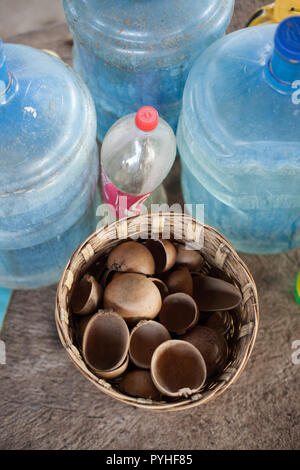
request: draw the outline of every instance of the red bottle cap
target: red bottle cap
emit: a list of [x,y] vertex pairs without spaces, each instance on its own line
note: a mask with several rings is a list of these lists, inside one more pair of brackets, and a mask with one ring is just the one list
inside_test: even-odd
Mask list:
[[145,106],[141,108],[140,108],[137,113],[135,119],[136,126],[141,130],[147,132],[154,130],[157,126],[159,118],[158,113],[155,108],[149,106]]

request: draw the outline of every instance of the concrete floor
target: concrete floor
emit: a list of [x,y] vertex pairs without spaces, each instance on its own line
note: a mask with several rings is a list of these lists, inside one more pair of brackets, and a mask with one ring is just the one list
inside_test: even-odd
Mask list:
[[[0,38],[6,38],[34,30],[40,30],[55,24],[65,22],[62,4],[62,0],[0,0]],[[265,0],[235,0],[235,10],[233,18],[228,31],[232,31],[245,25],[245,18],[248,18],[254,10],[263,4],[269,3]]]
[[64,15],[62,5],[62,0],[0,0],[0,37],[5,38],[33,30],[36,30],[56,23],[60,23],[64,21]]

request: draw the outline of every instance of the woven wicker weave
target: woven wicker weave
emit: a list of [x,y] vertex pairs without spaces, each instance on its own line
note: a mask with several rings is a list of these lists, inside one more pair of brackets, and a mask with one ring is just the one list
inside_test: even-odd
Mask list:
[[215,273],[226,280],[231,280],[240,290],[242,294],[242,302],[239,307],[231,311],[232,317],[232,324],[227,334],[227,338],[230,349],[230,357],[222,374],[206,384],[200,392],[188,398],[182,398],[175,401],[154,402],[150,400],[136,398],[125,395],[119,391],[117,385],[95,376],[86,366],[76,342],[70,306],[70,299],[73,291],[81,277],[95,261],[105,260],[110,250],[122,240],[129,238],[137,239],[142,233],[142,238],[153,236],[153,231],[158,235],[165,234],[165,229],[170,230],[171,238],[183,243],[189,241],[185,236],[181,241],[178,235],[182,228],[183,214],[164,213],[153,215],[144,215],[123,219],[101,229],[89,237],[76,251],[71,258],[63,274],[59,284],[57,293],[55,318],[60,339],[69,356],[81,373],[105,393],[114,398],[131,405],[151,410],[164,411],[179,411],[203,404],[224,392],[238,377],[244,368],[251,354],[257,334],[259,313],[257,291],[254,281],[247,267],[225,238],[214,229],[206,225],[202,226],[198,221],[190,216],[184,215],[184,224],[188,222],[193,229],[201,229],[204,234],[204,245],[199,244],[199,249],[205,260],[203,272],[211,274]]

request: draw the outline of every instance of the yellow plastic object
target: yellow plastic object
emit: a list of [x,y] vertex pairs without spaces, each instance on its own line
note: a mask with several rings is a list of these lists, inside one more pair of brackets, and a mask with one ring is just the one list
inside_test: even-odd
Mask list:
[[298,272],[298,273],[295,280],[295,298],[297,303],[300,304],[300,272]]
[[248,22],[247,26],[256,26],[261,24],[278,23],[284,19],[290,16],[300,15],[300,0],[277,0],[277,1],[267,5],[263,6],[255,11]]

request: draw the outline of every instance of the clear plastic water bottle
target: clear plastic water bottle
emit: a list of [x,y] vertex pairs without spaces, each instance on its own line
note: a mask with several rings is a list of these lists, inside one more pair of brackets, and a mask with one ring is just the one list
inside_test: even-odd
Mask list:
[[182,184],[185,202],[205,204],[205,222],[219,229],[232,243],[236,249],[251,253],[274,253],[288,250],[300,245],[300,16],[288,18],[278,25],[265,25],[238,31],[223,37],[201,55],[192,68],[185,87],[182,112],[177,135],[177,142],[182,164]]
[[[101,150],[102,176],[102,196],[105,203],[109,205],[111,210],[119,218],[140,213],[142,206],[152,193],[162,182],[168,174],[174,162],[176,154],[176,139],[171,127],[158,114],[154,108],[145,106],[136,113],[127,115],[117,121],[107,133],[104,139]],[[165,202],[151,199],[153,203],[161,203]]]

